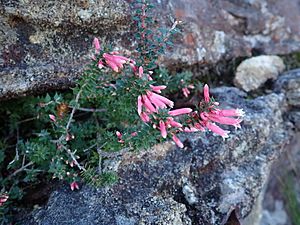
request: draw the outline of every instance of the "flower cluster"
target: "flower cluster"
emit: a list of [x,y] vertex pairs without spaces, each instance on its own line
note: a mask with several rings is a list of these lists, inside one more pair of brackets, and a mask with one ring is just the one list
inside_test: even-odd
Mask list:
[[193,125],[190,125],[190,129],[197,130],[205,131],[206,128],[216,134],[221,136],[223,139],[228,138],[229,131],[223,129],[214,123],[234,126],[236,128],[240,128],[241,119],[244,115],[244,111],[241,109],[218,109],[219,103],[217,102],[213,102],[209,94],[209,88],[207,84],[204,87],[204,101],[199,102],[199,109],[203,109],[202,110],[191,112],[191,118],[193,118]]
[[181,79],[181,82],[180,80],[182,87],[181,89],[183,94],[186,98],[190,95],[191,92],[190,91],[191,89],[195,89],[195,86],[191,84],[187,84],[189,85],[185,84],[185,83],[183,79]]
[[[123,69],[125,64],[128,64],[132,69],[135,77],[138,79],[149,82],[146,87],[137,98],[137,113],[143,122],[152,124],[153,128],[159,130],[162,137],[167,139],[168,133],[178,147],[183,148],[183,144],[176,135],[180,132],[196,132],[209,130],[216,134],[220,135],[223,139],[228,138],[229,131],[221,128],[216,123],[233,126],[239,129],[244,113],[242,109],[218,109],[219,103],[211,100],[209,93],[209,88],[207,84],[204,87],[204,99],[199,102],[198,106],[194,111],[190,108],[183,108],[172,110],[174,102],[160,94],[168,87],[165,85],[153,85],[152,71],[145,72],[142,66],[137,66],[135,61],[131,59],[121,55],[117,52],[112,52],[108,53],[103,53],[97,63],[99,68],[108,67],[114,71],[119,72]],[[194,86],[191,84],[182,88],[183,96],[188,97],[190,93],[190,89],[194,89]],[[96,37],[94,40],[95,53],[99,55],[101,50],[99,41]],[[118,142],[123,143],[122,135],[118,130],[117,132]],[[186,115],[182,124],[176,117],[181,116]],[[54,121],[56,119],[50,117]]]

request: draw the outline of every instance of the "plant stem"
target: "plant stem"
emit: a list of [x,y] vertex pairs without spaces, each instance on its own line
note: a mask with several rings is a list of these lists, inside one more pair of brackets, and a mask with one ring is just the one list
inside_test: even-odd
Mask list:
[[9,174],[8,179],[12,178],[14,176],[23,171],[28,167],[34,164],[33,162],[30,162],[20,168],[10,175]]

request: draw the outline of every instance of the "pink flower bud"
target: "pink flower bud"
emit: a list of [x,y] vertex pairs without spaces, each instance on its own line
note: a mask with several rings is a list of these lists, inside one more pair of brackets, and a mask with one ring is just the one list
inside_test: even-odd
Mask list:
[[245,115],[245,111],[244,113],[243,109],[223,109],[225,110],[220,110],[218,114],[222,116],[234,116],[243,117]]
[[167,113],[172,116],[176,116],[184,114],[187,114],[193,111],[192,110],[191,108],[182,108],[180,109],[172,110]]
[[207,122],[206,125],[207,128],[216,134],[220,135],[221,137],[222,135],[223,140],[224,140],[230,136],[227,135],[231,132],[230,131],[224,130],[215,124],[210,122]]
[[175,143],[179,148],[183,148],[185,146],[183,144],[175,134],[172,136],[172,138]]
[[122,134],[118,131],[116,131],[116,134],[118,138],[122,138]]
[[75,137],[72,133],[72,135],[68,133],[67,133],[66,137],[66,141],[69,141],[74,139]]
[[140,96],[138,96],[137,106],[138,108],[138,115],[141,115],[142,109],[142,103],[143,105],[142,101],[142,97]]
[[191,92],[187,89],[189,88],[184,87],[186,88],[182,88],[183,95],[186,97],[188,97],[190,93]]
[[54,122],[56,122],[56,117],[54,115],[50,114],[49,113],[49,118]]
[[161,135],[164,139],[165,138],[167,137],[167,133],[165,124],[161,119],[159,122],[159,129],[161,133]]
[[99,39],[95,37],[93,41],[93,44],[95,48],[97,55],[99,53],[101,48],[100,44]]
[[139,68],[138,74],[139,78],[142,78],[143,76],[143,67],[141,65]]
[[209,103],[208,102],[210,101],[209,91],[209,87],[206,83],[204,86],[204,98],[205,102]]
[[168,117],[167,120],[167,124],[170,124],[171,127],[174,127],[181,128],[183,125],[175,121],[174,120],[172,117]]
[[146,123],[150,121],[150,119],[147,113],[143,112],[140,114],[140,119],[141,117],[142,121]]
[[70,185],[70,187],[72,191],[76,189],[79,190],[79,186],[75,180],[74,183],[73,181]]
[[132,132],[131,135],[133,137],[137,136],[139,134],[136,132]]
[[157,86],[150,85],[151,89],[156,92],[159,93],[161,93],[161,90],[165,89],[167,86],[163,85]]
[[1,195],[0,196],[0,206],[1,206],[8,200],[9,196],[7,194],[3,194]]

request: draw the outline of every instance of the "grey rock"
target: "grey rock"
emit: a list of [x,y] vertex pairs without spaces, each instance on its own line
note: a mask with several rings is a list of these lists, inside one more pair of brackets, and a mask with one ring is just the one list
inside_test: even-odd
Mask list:
[[91,44],[94,36],[101,38],[101,41],[110,43],[114,39],[116,45],[121,46],[118,42],[122,34],[128,32],[128,23],[127,21],[129,6],[125,1],[103,0],[99,0],[75,1],[71,0],[61,1],[23,1],[9,0],[0,2],[0,97],[18,96],[30,91],[35,93],[55,88],[56,89],[68,87],[73,84],[76,77],[80,76],[91,55],[89,51],[92,47]]
[[295,109],[290,111],[289,111],[287,115],[288,119],[293,123],[296,129],[300,131],[300,109],[297,110]]
[[[297,200],[300,204],[300,190],[298,182],[298,175],[294,178],[295,174],[299,173],[300,169],[299,165],[300,159],[300,154],[299,150],[300,144],[300,110],[299,106],[300,80],[300,69],[285,72],[284,74],[279,77],[274,86],[276,93],[284,93],[288,107],[288,110],[284,114],[285,119],[291,121],[296,132],[293,135],[288,145],[284,146],[284,154],[280,155],[280,160],[274,164],[267,186],[266,192],[264,196],[262,207],[263,207],[262,219],[260,225],[289,225],[293,224],[292,214],[288,205],[291,204],[296,204],[292,200]],[[290,199],[286,196],[287,192],[287,182],[289,182],[290,187],[295,191],[296,199]]]
[[248,92],[256,89],[263,85],[267,80],[271,79],[275,80],[278,76],[285,68],[283,60],[277,56],[263,55],[261,56],[253,57],[245,60],[238,66],[236,72],[234,80],[235,85],[239,87]]
[[287,213],[284,208],[283,202],[281,201],[276,200],[275,203],[275,210],[273,211],[264,210],[263,213],[262,222],[261,220],[261,225],[270,225],[268,224],[277,225],[286,225],[288,220],[288,216]]
[[[71,85],[76,77],[80,76],[88,58],[90,58],[89,51],[93,37],[98,36],[102,42],[111,43],[120,50],[131,50],[133,46],[132,35],[135,31],[129,18],[130,6],[126,1],[102,0],[28,1],[7,0],[0,2],[0,98],[23,95],[29,92],[44,92],[50,89],[64,88]],[[251,56],[253,51],[263,54],[286,54],[300,50],[299,4],[300,0],[284,0],[280,1],[266,0],[244,0],[240,1],[218,0],[214,1],[200,0],[189,0],[188,4],[183,0],[151,0],[155,5],[155,13],[158,17],[160,24],[165,27],[171,27],[171,19],[184,20],[183,32],[176,37],[174,50],[168,52],[161,62],[170,67],[174,65],[205,65],[211,67],[215,64],[240,57]]]
[[266,192],[264,196],[262,207],[263,207],[262,214],[262,219],[260,225],[291,225],[295,224],[292,218],[291,209],[289,208],[289,204],[295,205],[294,198],[290,196],[291,199],[289,201],[286,195],[288,193],[286,185],[289,181],[289,188],[295,191],[294,193],[296,196],[298,203],[300,203],[300,191],[298,179],[298,175],[300,170],[299,164],[300,160],[300,153],[299,149],[300,143],[300,135],[299,131],[293,134],[293,137],[288,144],[289,145],[284,146],[284,153],[280,155],[280,160],[274,163],[267,186]]
[[229,138],[223,142],[221,137],[214,136],[210,133],[203,133],[180,136],[186,147],[179,150],[173,143],[169,142],[155,146],[150,150],[137,153],[127,153],[123,155],[118,170],[120,178],[119,182],[111,187],[96,189],[84,186],[77,192],[71,192],[68,187],[59,189],[52,194],[46,206],[33,212],[27,219],[19,223],[24,224],[39,224],[43,225],[70,224],[128,225],[137,224],[189,225],[193,224],[202,225],[224,225],[231,211],[235,209],[240,219],[246,221],[253,211],[253,207],[267,180],[272,162],[276,160],[290,136],[289,126],[283,121],[282,115],[286,108],[284,94],[272,94],[251,100],[244,99],[245,94],[236,88],[223,87],[212,90],[216,99],[224,103],[223,107],[231,107],[242,106],[246,113],[241,130],[233,130]]
[[296,69],[294,70],[288,71],[282,75],[280,77],[275,84],[275,91],[279,93],[280,92],[284,93],[286,96],[288,104],[293,107],[300,107],[300,69]]

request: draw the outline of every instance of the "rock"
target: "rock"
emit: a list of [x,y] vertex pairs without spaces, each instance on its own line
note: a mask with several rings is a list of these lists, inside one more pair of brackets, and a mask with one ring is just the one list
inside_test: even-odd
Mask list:
[[268,80],[271,79],[276,79],[280,73],[284,70],[285,66],[282,59],[277,56],[272,56],[262,55],[264,56],[259,56],[244,60],[237,68],[234,80],[235,85],[239,87],[248,92],[254,90],[258,88]]
[[184,30],[174,52],[170,52],[168,58],[191,65],[197,63],[213,64],[221,60],[235,58],[243,56],[251,56],[253,52],[270,55],[285,54],[292,51],[297,51],[300,47],[300,28],[297,21],[300,19],[299,8],[300,0],[285,0],[281,1],[263,0],[259,1],[255,0],[243,0],[239,1],[221,0],[212,1],[202,0],[189,0],[188,4],[183,0],[173,0],[169,1],[163,0],[152,0],[158,3],[161,10],[156,11],[161,17],[166,14],[162,22],[167,23],[170,14],[175,18],[184,22]]
[[296,129],[300,130],[300,69],[296,69],[294,70],[288,71],[279,77],[274,86],[275,91],[278,93],[284,93],[286,97],[287,101],[287,105],[288,104],[290,108],[288,112],[285,115],[294,125]]
[[[300,169],[299,165],[300,159],[300,153],[299,149],[300,143],[300,132],[295,132],[292,139],[290,140],[289,144],[284,147],[284,154],[281,155],[279,160],[275,163],[274,163],[267,186],[266,192],[264,196],[263,202],[262,219],[260,225],[267,225],[271,224],[278,225],[288,225],[297,224],[297,222],[293,220],[291,210],[288,204],[292,204],[295,210],[294,214],[297,213],[298,208],[295,201],[296,200],[287,190],[287,184],[292,185],[288,187],[295,191],[296,196],[300,196],[300,188],[298,180],[299,180],[298,176],[294,174],[298,174]],[[298,201],[298,204],[300,204],[300,198],[296,197]],[[289,195],[289,201],[287,196],[287,192]]]
[[288,216],[284,208],[283,203],[282,201],[275,200],[275,210],[273,211],[264,210],[263,212],[263,216],[262,220],[261,225],[265,225],[269,224],[276,225],[286,225],[288,220]]
[[275,91],[279,93],[280,92],[284,93],[286,95],[288,104],[293,107],[300,107],[300,69],[296,69],[294,70],[288,71],[281,76],[280,77],[275,84]]
[[[289,205],[293,205],[294,209],[298,210],[295,200],[298,200],[298,204],[300,204],[299,198],[291,197],[291,194],[295,194],[296,196],[300,196],[300,190],[298,174],[300,170],[300,153],[299,149],[300,145],[300,110],[299,106],[300,96],[300,69],[285,72],[282,76],[280,76],[274,85],[275,91],[278,93],[282,93],[285,95],[289,110],[284,113],[285,120],[291,121],[294,126],[295,132],[288,145],[284,146],[284,154],[282,154],[279,161],[273,166],[269,181],[268,182],[266,193],[263,202],[263,216],[261,221],[261,225],[266,225],[270,224],[279,225],[289,225],[298,223],[292,219],[293,216]],[[289,193],[289,197],[285,196]]]
[[86,1],[74,0],[58,1],[21,1],[9,0],[0,2],[0,97],[6,96],[7,97],[21,95],[29,91],[34,93],[38,93],[46,90],[64,88],[68,87],[74,83],[74,78],[80,76],[91,55],[89,51],[92,47],[91,44],[94,36],[99,36],[101,41],[112,42],[114,39],[116,45],[121,46],[118,42],[120,40],[119,36],[128,31],[128,23],[127,21],[129,6],[125,1],[104,0]]
[[288,118],[294,125],[297,130],[300,131],[300,111],[298,108],[297,110],[295,109],[290,111],[287,114]]
[[[23,95],[29,92],[44,92],[50,89],[55,89],[70,86],[76,77],[80,75],[89,55],[92,40],[94,36],[121,49],[131,49],[133,44],[132,37],[134,30],[129,19],[130,5],[125,1],[103,0],[81,0],[50,1],[25,1],[8,0],[0,2],[0,98]],[[151,0],[155,5],[155,12],[161,25],[171,27],[170,17],[184,21],[183,32],[176,38],[174,50],[167,53],[166,57],[162,58],[164,64],[170,67],[174,65],[203,65],[208,68],[220,62],[224,64],[228,61],[240,57],[251,56],[253,52],[261,54],[287,54],[300,50],[300,29],[298,21],[300,20],[299,7],[300,0],[284,0],[280,1],[266,0],[244,0],[240,1],[218,0],[213,1],[201,0],[189,0],[188,4],[183,0]]]
[[223,107],[238,106],[243,107],[246,113],[241,130],[233,130],[229,138],[224,142],[220,136],[215,136],[210,133],[202,133],[191,135],[184,135],[180,137],[184,142],[185,148],[180,150],[173,144],[169,142],[156,146],[150,150],[137,153],[127,153],[122,156],[118,170],[119,182],[112,186],[98,189],[84,186],[79,192],[73,192],[63,187],[54,192],[46,206],[35,211],[20,223],[26,225],[38,224],[42,225],[71,224],[86,225],[91,224],[108,225],[158,224],[167,225],[189,225],[193,224],[202,225],[224,225],[229,215],[234,209],[240,220],[247,221],[248,216],[252,214],[254,205],[268,178],[270,169],[274,160],[278,158],[283,146],[289,139],[290,133],[288,124],[283,121],[282,114],[286,111],[284,94],[272,94],[251,100],[244,100],[245,93],[235,88],[221,87],[211,91],[217,99],[224,103]]

